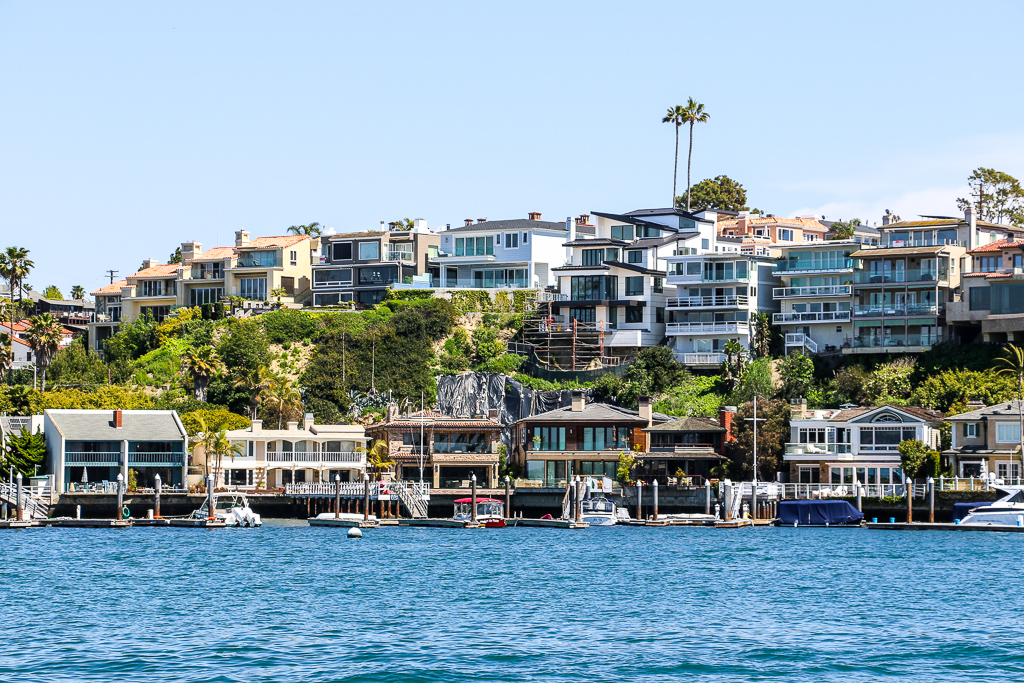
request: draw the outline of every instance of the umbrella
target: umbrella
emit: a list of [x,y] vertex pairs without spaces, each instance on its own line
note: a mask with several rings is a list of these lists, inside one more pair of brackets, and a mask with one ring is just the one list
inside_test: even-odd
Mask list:
[[83,467],[83,471],[82,475],[81,482],[87,484],[88,480],[87,467]]

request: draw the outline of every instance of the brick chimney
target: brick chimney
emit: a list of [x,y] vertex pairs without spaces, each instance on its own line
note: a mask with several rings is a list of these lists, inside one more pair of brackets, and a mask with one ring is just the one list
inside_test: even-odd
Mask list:
[[487,221],[487,219],[485,216],[484,218],[480,218],[476,219],[478,224],[483,223]]
[[638,407],[639,417],[647,422],[647,427],[651,427],[653,420],[653,411],[652,400],[650,396],[638,396]]
[[499,420],[498,409],[494,408],[488,409],[488,419],[495,421]]
[[250,239],[250,233],[246,230],[242,229],[235,232],[235,247],[244,247],[249,243]]
[[464,219],[466,228],[467,227],[473,225],[473,219]]
[[159,260],[152,258],[148,258],[143,261],[143,269],[147,269],[159,264]]
[[734,440],[731,434],[731,429],[737,408],[734,406],[721,406],[719,413],[719,420],[720,426],[726,429],[725,438],[725,442],[730,442]]
[[791,411],[791,419],[802,419],[807,417],[807,411],[808,411],[806,398],[800,397],[802,398],[791,399],[790,403]]
[[114,426],[115,428],[119,429],[123,427],[123,411],[119,409],[114,410],[113,416]]
[[585,404],[585,395],[583,391],[579,390],[573,390],[571,395],[572,399],[571,408],[572,412],[582,412]]
[[541,213],[539,212],[529,212],[528,215],[529,220],[534,221],[540,221],[541,219]]

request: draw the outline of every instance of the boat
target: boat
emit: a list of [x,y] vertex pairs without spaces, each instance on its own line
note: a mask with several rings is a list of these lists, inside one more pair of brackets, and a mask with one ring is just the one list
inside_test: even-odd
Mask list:
[[980,503],[967,514],[958,524],[964,526],[994,526],[1013,527],[1024,526],[1024,488],[1018,487],[1009,488],[997,486],[996,488],[1005,493],[1005,496],[988,505]]
[[782,526],[860,526],[865,515],[845,500],[784,500],[779,503],[779,515],[775,525]]
[[589,523],[590,526],[608,526],[615,525],[618,519],[617,512],[617,507],[614,501],[608,498],[602,497],[594,497],[592,498],[587,498],[581,501],[581,517],[582,521]]
[[[237,492],[213,493],[214,512],[213,517],[231,527],[260,527],[262,523],[261,516],[253,512],[250,508],[245,494]],[[191,518],[196,519],[206,519],[210,517],[208,510],[209,501],[205,500],[200,509],[192,513]]]
[[[477,522],[481,525],[488,528],[499,528],[507,526],[504,514],[504,502],[498,499],[488,498],[476,498]],[[462,498],[454,501],[454,512],[453,519],[462,522],[472,522],[472,514],[473,498]]]

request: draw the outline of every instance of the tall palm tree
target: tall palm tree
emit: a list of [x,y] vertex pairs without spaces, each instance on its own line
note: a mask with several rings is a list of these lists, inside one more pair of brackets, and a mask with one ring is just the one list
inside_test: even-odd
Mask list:
[[[18,306],[11,306],[9,310],[9,316],[12,331],[15,318],[21,307],[22,297],[21,287],[26,277],[34,266],[34,262],[28,259],[29,250],[22,247],[8,247],[0,256],[0,277],[8,281],[10,289],[10,299],[13,304],[16,289],[18,293]],[[9,358],[13,363],[13,344],[9,352]]]
[[86,293],[84,288],[80,285],[76,285],[72,287],[70,294],[72,299],[79,300],[84,300]]
[[253,371],[244,371],[235,378],[233,386],[244,390],[250,394],[250,400],[251,418],[256,420],[258,408],[268,394],[269,390],[277,376],[266,366],[261,366]]
[[369,448],[360,446],[356,447],[356,451],[366,453],[368,466],[372,468],[374,472],[374,480],[379,481],[382,477],[383,472],[393,466],[396,463],[390,458],[388,442],[383,440],[375,440]]
[[216,458],[216,466],[214,474],[214,487],[216,488],[223,477],[223,460],[225,455],[229,456],[233,462],[236,455],[240,456],[244,454],[244,447],[241,443],[229,441],[226,428],[218,431],[211,432],[205,442],[208,463],[211,455]]
[[692,154],[693,142],[693,128],[696,123],[703,123],[708,121],[709,115],[705,110],[703,104],[696,102],[691,96],[688,100],[683,112],[683,122],[690,124],[689,147],[687,178],[687,201],[686,210],[690,211],[691,203],[690,198]]
[[11,356],[8,352],[8,347],[12,346],[11,335],[4,333],[0,333],[0,383],[4,380],[7,372],[10,368],[12,364]]
[[220,363],[215,351],[210,345],[189,348],[182,358],[182,368],[191,375],[195,399],[201,401],[206,401],[207,391],[211,376],[217,372],[220,367]]
[[1020,453],[1022,474],[1024,474],[1024,349],[1018,347],[1013,344],[1008,344],[1003,356],[996,359],[997,365],[1001,366],[997,371],[997,375],[1011,376],[1014,380],[1017,388],[1018,398],[1018,410],[1020,434]]
[[25,341],[33,349],[36,365],[41,370],[42,382],[42,391],[45,391],[46,383],[46,371],[62,340],[63,325],[52,314],[41,314],[30,317],[28,329],[25,334]]
[[313,222],[306,225],[292,225],[287,230],[288,233],[298,235],[309,235],[313,237],[317,237],[321,235],[323,228],[319,222]]
[[675,208],[677,200],[676,190],[677,186],[678,152],[679,129],[683,122],[685,110],[680,104],[675,106],[668,108],[666,116],[662,119],[662,123],[671,123],[675,124],[675,155],[673,179],[673,194],[671,206]]
[[292,382],[286,377],[282,375],[272,375],[269,380],[268,386],[263,390],[263,403],[273,408],[278,417],[278,429],[281,429],[286,416],[290,417],[301,409],[301,395]]

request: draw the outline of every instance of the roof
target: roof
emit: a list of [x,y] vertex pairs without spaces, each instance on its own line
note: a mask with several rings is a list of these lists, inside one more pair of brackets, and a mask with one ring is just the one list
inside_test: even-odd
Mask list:
[[817,219],[808,217],[786,218],[774,216],[763,216],[752,213],[744,218],[736,217],[719,220],[718,225],[719,230],[738,227],[740,220],[745,220],[748,226],[758,226],[775,225],[790,226],[819,231],[827,231],[829,228]]
[[418,428],[422,424],[429,427],[458,428],[481,428],[499,430],[503,428],[500,422],[486,417],[468,417],[450,416],[434,410],[416,411],[403,416],[398,416],[391,421],[378,423],[367,427],[367,431],[392,428]]
[[122,279],[110,284],[106,285],[90,293],[93,295],[114,294],[121,294],[121,288],[127,286],[127,279]]
[[676,208],[655,208],[653,209],[641,209],[628,212],[623,215],[631,217],[652,216],[659,216],[674,215],[688,218],[696,221],[710,223],[708,219],[699,217],[695,213]]
[[869,413],[883,409],[888,409],[907,414],[927,422],[935,422],[942,421],[944,417],[943,413],[934,410],[913,406],[894,406],[886,404],[881,406],[863,407],[843,409],[832,415],[829,419],[830,422],[847,422]]
[[999,252],[1003,249],[1007,249],[1018,248],[1024,250],[1024,240],[1019,240],[1012,238],[1007,238],[978,247],[969,251],[970,254]]
[[181,440],[186,433],[175,411],[153,410],[122,410],[123,428],[114,428],[114,410],[45,410],[44,415],[56,428],[65,440],[142,441],[156,441]]
[[236,247],[216,247],[200,253],[192,258],[192,262],[221,260],[233,257],[237,252]]
[[615,246],[616,247],[628,247],[630,243],[622,240],[618,240],[610,238],[592,238],[588,239],[578,239],[563,243],[562,246],[569,247],[575,246],[588,247]]
[[137,272],[127,276],[127,280],[132,280],[149,278],[154,277],[165,277],[176,276],[181,268],[181,264],[159,264],[151,267],[143,269]]
[[723,433],[727,430],[717,422],[706,418],[698,417],[684,417],[668,421],[646,429],[643,431],[650,432],[700,431],[707,432],[718,432]]
[[851,253],[849,258],[859,258],[876,256],[885,257],[907,255],[936,254],[942,252],[948,248],[947,245],[936,245],[934,246],[904,247],[882,247],[867,249],[861,249]]
[[239,247],[241,249],[257,248],[255,249],[288,247],[303,241],[312,239],[311,235],[287,235],[283,236],[258,237]]
[[331,235],[326,235],[322,237],[330,241],[350,239],[366,237],[378,237],[387,234],[385,231],[362,231],[361,232],[345,233],[339,233]]
[[649,269],[641,265],[618,261],[616,262],[607,262],[616,267],[635,272],[645,274],[664,277],[667,275],[666,271],[661,271],[653,269]]
[[1010,417],[1019,418],[1019,401],[1013,401],[1003,402],[956,415],[947,417],[947,421],[974,421],[989,417],[1001,417],[1005,416]]
[[[518,421],[515,423],[546,422],[554,421],[563,422],[614,422],[633,421],[642,423],[647,421],[640,417],[638,412],[605,403],[586,403],[581,411],[573,411],[571,405],[542,413],[536,414]],[[665,422],[673,419],[661,413],[653,413],[653,421],[658,422]]]
[[[677,227],[670,226],[629,215],[621,214],[616,214],[594,211],[593,215],[629,224],[648,226],[656,229],[669,231],[673,233],[679,230]],[[709,223],[709,220],[693,217],[693,220]]]
[[526,219],[510,219],[506,220],[484,221],[464,226],[449,228],[442,232],[494,230],[521,230],[538,229],[567,232],[565,222],[555,222]]

